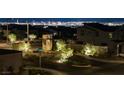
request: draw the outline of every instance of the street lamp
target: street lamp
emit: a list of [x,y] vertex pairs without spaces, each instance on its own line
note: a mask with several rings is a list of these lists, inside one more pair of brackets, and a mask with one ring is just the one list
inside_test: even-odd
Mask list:
[[27,30],[27,34],[26,32],[27,36],[27,40],[29,43],[29,24],[26,20]]
[[43,50],[40,48],[37,49],[37,50],[39,53],[39,65],[41,68],[41,58],[42,54],[41,53]]
[[7,22],[7,27],[6,38],[6,42],[8,45],[9,40],[8,42],[8,34],[9,36],[8,28],[8,24]]
[[117,56],[119,56],[119,52],[120,44],[117,44]]

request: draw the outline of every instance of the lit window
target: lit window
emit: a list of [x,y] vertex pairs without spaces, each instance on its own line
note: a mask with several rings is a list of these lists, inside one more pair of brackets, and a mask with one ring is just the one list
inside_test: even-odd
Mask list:
[[112,37],[112,33],[109,33],[109,37],[111,40]]

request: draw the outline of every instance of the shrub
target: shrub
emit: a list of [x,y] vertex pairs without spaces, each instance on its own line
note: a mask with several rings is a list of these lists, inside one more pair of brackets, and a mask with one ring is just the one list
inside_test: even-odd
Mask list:
[[106,49],[100,46],[96,46],[91,44],[88,44],[84,45],[81,51],[81,54],[89,56],[95,56],[104,55],[106,51]]

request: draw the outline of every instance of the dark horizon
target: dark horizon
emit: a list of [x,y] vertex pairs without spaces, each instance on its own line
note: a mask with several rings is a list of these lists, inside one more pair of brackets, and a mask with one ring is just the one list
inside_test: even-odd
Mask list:
[[89,22],[102,22],[100,23],[104,22],[108,22],[119,23],[124,23],[124,18],[0,18],[0,22],[17,22],[18,19],[18,22],[42,22],[40,21],[46,22],[50,22],[48,21],[55,22],[59,21],[62,22],[70,22],[74,21],[77,22],[82,21],[87,22],[91,21]]

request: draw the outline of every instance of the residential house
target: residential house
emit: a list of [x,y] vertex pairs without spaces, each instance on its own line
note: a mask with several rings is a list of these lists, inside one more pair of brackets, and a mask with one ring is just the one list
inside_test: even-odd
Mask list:
[[110,26],[98,23],[84,23],[84,26],[78,28],[77,31],[77,42],[83,43],[84,44],[88,43],[99,46],[106,46],[108,49],[108,53],[112,54],[113,55],[117,54],[118,51],[118,53],[123,52],[124,54],[124,50],[123,47],[119,46],[119,50],[118,47],[119,44],[124,42],[124,25],[120,26]]

